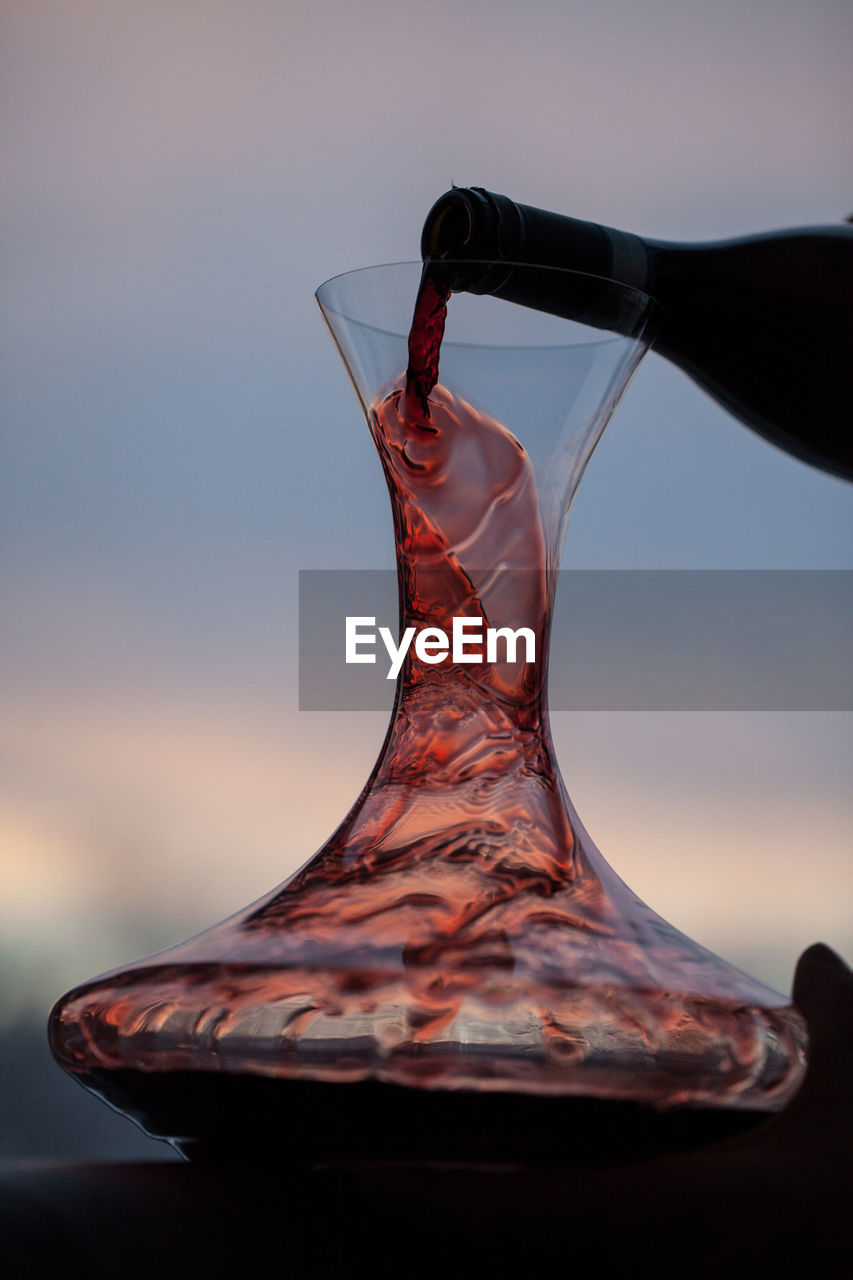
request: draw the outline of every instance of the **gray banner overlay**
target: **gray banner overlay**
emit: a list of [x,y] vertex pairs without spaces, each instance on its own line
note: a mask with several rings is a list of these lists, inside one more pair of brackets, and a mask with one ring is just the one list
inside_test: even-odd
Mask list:
[[[560,571],[550,652],[549,701],[553,710],[620,711],[853,711],[853,571],[668,571],[566,571]],[[304,570],[299,573],[299,705],[301,710],[387,710],[395,684],[386,678],[390,659],[377,629],[387,627],[396,642],[399,631],[396,571]],[[358,652],[376,653],[376,664],[346,662],[346,617],[375,618],[376,644],[362,646]]]

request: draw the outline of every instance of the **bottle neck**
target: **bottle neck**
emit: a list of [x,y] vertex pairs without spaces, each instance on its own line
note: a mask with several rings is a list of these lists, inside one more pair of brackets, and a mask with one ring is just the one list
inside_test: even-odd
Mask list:
[[[423,230],[421,249],[423,258],[480,261],[497,260],[511,265],[528,264],[572,270],[613,280],[646,292],[650,274],[648,249],[641,237],[615,229],[517,203],[506,197],[477,188],[455,188],[440,198],[428,215]],[[451,287],[477,293],[491,293],[501,296],[508,272],[495,267],[453,282]]]

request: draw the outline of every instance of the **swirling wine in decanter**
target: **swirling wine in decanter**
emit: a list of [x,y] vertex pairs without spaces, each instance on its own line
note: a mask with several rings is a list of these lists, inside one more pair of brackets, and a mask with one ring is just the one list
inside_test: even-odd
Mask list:
[[763,1114],[781,1107],[801,1083],[805,1029],[785,997],[750,978],[677,931],[636,898],[607,864],[576,817],[558,769],[548,722],[547,675],[550,620],[569,507],[588,459],[653,334],[654,303],[642,293],[611,282],[561,271],[574,313],[593,323],[538,313],[494,298],[449,292],[442,275],[403,264],[350,273],[322,285],[317,299],[360,399],[389,488],[396,540],[402,637],[408,640],[386,739],[366,786],[335,834],[304,867],[264,899],[186,943],[79,986],[57,1003],[51,1019],[52,1050],[64,1069],[147,1128],[191,1153],[289,1140],[292,1152],[320,1157],[354,1147],[397,1154],[408,1140],[422,1156],[482,1158],[484,1150],[530,1156],[552,1144],[558,1107],[576,1098],[668,1112]]

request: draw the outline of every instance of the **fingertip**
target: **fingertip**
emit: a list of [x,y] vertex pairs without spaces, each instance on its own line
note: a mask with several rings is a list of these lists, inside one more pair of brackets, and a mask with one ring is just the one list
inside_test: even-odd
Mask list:
[[808,947],[799,958],[797,968],[817,966],[833,968],[838,970],[850,972],[850,968],[839,954],[833,948],[822,942],[816,942]]
[[808,1017],[812,1007],[832,990],[836,990],[848,980],[853,981],[853,972],[841,956],[825,943],[818,942],[808,947],[801,955],[796,966],[793,984],[793,1002]]

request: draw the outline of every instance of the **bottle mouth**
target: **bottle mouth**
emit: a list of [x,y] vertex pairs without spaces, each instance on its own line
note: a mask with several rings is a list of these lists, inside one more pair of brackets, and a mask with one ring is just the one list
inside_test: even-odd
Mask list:
[[439,198],[426,217],[421,238],[421,257],[432,261],[443,258],[514,261],[519,255],[521,225],[517,207],[510,199],[476,187],[454,188]]
[[[501,253],[498,244],[499,219],[489,205],[486,193],[473,188],[454,188],[438,199],[426,217],[421,238],[421,256],[433,276],[450,292],[495,293],[507,275],[508,267],[502,265],[505,255]],[[481,264],[487,259],[494,264],[486,271]],[[469,259],[477,260],[469,265]]]
[[472,214],[467,202],[462,199],[457,199],[455,192],[441,198],[432,209],[424,225],[421,246],[422,256],[425,260],[443,256],[469,244],[474,225]]

